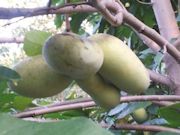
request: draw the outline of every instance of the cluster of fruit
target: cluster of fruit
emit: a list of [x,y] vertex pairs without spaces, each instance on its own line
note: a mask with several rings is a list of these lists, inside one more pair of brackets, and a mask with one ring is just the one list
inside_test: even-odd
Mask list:
[[83,38],[78,35],[71,33],[63,33],[52,36],[48,39],[43,47],[42,54],[41,56],[36,56],[25,60],[16,65],[14,69],[21,75],[21,79],[15,83],[11,82],[9,83],[11,88],[18,93],[25,96],[37,98],[44,97],[52,96],[62,91],[74,80],[76,81],[78,85],[94,99],[96,103],[105,108],[108,109],[115,107],[116,105],[120,103],[120,90],[125,91],[130,94],[137,94],[141,93],[148,88],[150,81],[149,76],[145,67],[138,58],[128,46],[124,44],[121,40],[113,36],[106,34],[96,34],[87,38]]

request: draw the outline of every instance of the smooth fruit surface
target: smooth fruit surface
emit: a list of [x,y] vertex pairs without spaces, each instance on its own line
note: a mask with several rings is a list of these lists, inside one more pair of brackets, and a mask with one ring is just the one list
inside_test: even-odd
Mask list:
[[135,110],[132,114],[132,116],[136,122],[141,123],[145,122],[148,118],[148,115],[145,109],[143,108],[142,108]]
[[18,72],[20,74],[21,78],[20,80],[17,80],[17,82],[10,82],[9,85],[11,88],[13,90],[19,94],[22,95],[29,97],[36,98],[40,98],[52,96],[57,94],[61,92],[70,84],[72,80],[58,73],[53,70],[47,65],[42,57],[43,56],[34,56],[36,57],[27,58],[21,62],[17,64],[14,68],[14,70]]
[[150,81],[148,73],[146,69],[142,63],[139,59],[132,51],[132,50],[119,39],[113,36],[106,34],[96,34],[88,38],[94,41],[98,43],[98,44],[102,49],[104,53],[104,61],[102,66],[99,72],[103,78],[107,80],[113,84],[120,89],[130,94],[138,94],[142,92],[147,89],[150,83]]
[[43,55],[47,63],[54,69],[62,74],[72,77],[74,79],[83,79],[88,77],[96,73],[100,68],[103,62],[103,53],[101,48],[94,42],[87,39],[84,39],[77,35],[69,33],[64,33],[60,34],[57,34],[49,38],[46,42],[44,47],[43,48]]
[[116,106],[120,103],[120,93],[118,89],[117,91],[117,88],[110,84],[109,84],[102,79],[99,75],[94,75],[86,79],[82,80],[76,80],[79,86],[88,94],[94,99],[97,104],[106,109],[110,109]]

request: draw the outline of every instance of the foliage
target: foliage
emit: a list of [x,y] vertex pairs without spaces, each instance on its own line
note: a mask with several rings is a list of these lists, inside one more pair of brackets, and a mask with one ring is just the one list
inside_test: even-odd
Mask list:
[[[0,127],[1,135],[12,135],[13,132],[13,135],[25,135],[23,134],[30,135],[39,135],[37,134],[46,135],[54,135],[52,134],[59,135],[102,135],[113,135],[90,120],[86,118],[81,117],[72,119],[70,120],[66,120],[58,122],[39,123],[23,121],[24,120],[19,120],[17,119],[4,114],[0,114],[0,119],[1,119],[0,123]],[[11,126],[8,125],[11,124]]]

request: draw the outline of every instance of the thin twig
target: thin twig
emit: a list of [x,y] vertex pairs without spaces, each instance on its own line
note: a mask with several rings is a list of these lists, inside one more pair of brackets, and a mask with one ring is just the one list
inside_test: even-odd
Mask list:
[[152,5],[154,3],[150,2],[144,2],[140,0],[135,0],[139,3],[145,5]]
[[152,103],[160,106],[169,106],[173,104],[174,104],[174,102],[164,101],[152,101]]
[[[69,18],[69,14],[66,14],[65,17],[66,28],[66,32],[70,32],[71,30],[70,22]],[[67,4],[70,3],[70,0],[65,0],[66,5]]]
[[161,50],[161,47],[156,43],[152,40],[146,36],[142,34],[137,32],[137,31],[132,28],[133,30],[137,35],[143,42],[143,43],[153,50],[153,51],[157,53],[158,52]]
[[92,99],[90,98],[79,98],[81,99],[77,99],[66,101],[64,101],[56,103],[51,104],[46,106],[38,107],[28,108],[27,111],[40,109],[44,109],[52,107],[65,105],[77,103],[81,103],[84,102],[82,103],[92,101]]
[[0,19],[10,19],[18,17],[29,17],[41,15],[54,14],[68,14],[78,12],[97,12],[97,10],[93,7],[87,4],[81,4],[83,5],[77,4],[73,3],[75,4],[53,7],[47,7],[31,8],[6,8],[0,7]]
[[18,38],[14,37],[10,38],[4,37],[0,37],[0,44],[4,43],[2,44],[7,43],[23,43],[24,42],[24,38],[16,37]]
[[169,76],[165,76],[157,73],[151,70],[147,69],[150,76],[150,79],[154,82],[166,85],[166,86],[170,87],[172,84],[171,80],[167,77]]
[[[80,108],[84,108],[91,107],[96,105],[95,102],[90,99],[85,99],[85,102],[83,102],[83,100],[80,102],[74,101],[74,104],[72,100],[71,103],[64,103],[64,105],[58,104],[53,105],[51,106],[39,108],[23,112],[22,112],[15,114],[15,117],[23,118],[26,117],[31,117],[40,115],[49,113],[62,111],[74,109]],[[146,96],[125,96],[120,98],[121,103],[126,102],[143,101],[180,101],[180,96],[170,95],[148,95]]]
[[[142,125],[128,124],[118,124],[111,128],[112,129],[119,130],[117,129],[121,130],[119,129],[126,130],[134,130],[138,131],[136,130],[141,131],[154,131],[156,132],[163,131],[176,133],[180,133],[180,130],[179,129],[166,127],[154,125]],[[107,128],[109,127],[109,125],[103,124],[102,127]]]
[[71,104],[59,106],[48,108],[35,110],[27,111],[15,114],[14,116],[20,118],[31,117],[40,115],[50,113],[69,110],[80,108],[85,108],[93,106],[95,106],[95,105],[94,101],[89,101],[91,102],[77,103]]

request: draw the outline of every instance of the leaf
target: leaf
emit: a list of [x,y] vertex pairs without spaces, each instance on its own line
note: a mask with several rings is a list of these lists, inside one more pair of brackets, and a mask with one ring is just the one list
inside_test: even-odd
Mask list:
[[56,28],[60,28],[62,25],[64,20],[64,16],[62,15],[57,14],[54,20],[54,24],[56,25]]
[[56,6],[56,5],[60,5],[64,3],[64,0],[52,0],[52,1],[51,5]]
[[4,91],[8,86],[7,85],[7,81],[0,81],[0,93]]
[[4,94],[0,93],[0,111],[3,112],[9,112],[12,107],[13,102],[16,95],[14,94]]
[[111,110],[110,111],[108,114],[110,116],[116,115],[117,114],[121,112],[126,108],[128,107],[128,103],[123,103],[119,105],[118,106]]
[[63,120],[59,122],[39,123],[32,122],[28,121],[24,121],[16,118],[11,117],[8,115],[4,114],[0,114],[0,120],[1,118],[0,125],[0,129],[1,135],[44,135],[114,135],[104,129],[103,129],[92,121],[86,118],[82,117],[76,118],[69,120]]
[[32,99],[30,98],[20,96],[16,96],[14,99],[13,106],[14,108],[19,110],[23,110],[29,106],[27,105],[31,105],[32,101]]
[[179,127],[180,125],[180,114],[179,116],[180,112],[180,103],[176,103],[178,104],[174,104],[172,105],[167,107],[163,107],[159,109],[159,114],[162,118],[166,119],[169,123],[170,124],[173,126],[175,126]]
[[78,33],[82,22],[86,19],[89,14],[90,13],[76,13],[78,14],[73,14],[72,17],[72,19],[70,23],[71,25],[71,29],[73,32]]
[[15,71],[7,67],[0,65],[0,80],[4,80],[2,79],[6,80],[15,79],[20,79],[20,75]]
[[77,109],[75,110],[70,110],[62,112],[55,113],[47,114],[44,115],[45,118],[55,118],[58,119],[56,118],[63,119],[69,119],[75,117],[77,117],[86,116],[85,111],[84,113],[82,109]]
[[168,124],[166,120],[161,118],[156,118],[156,119],[146,121],[146,122],[142,124],[146,125],[161,125]]
[[51,34],[47,32],[43,31],[34,30],[27,32],[25,35],[24,44],[24,48],[23,48],[27,55],[29,56],[33,56],[38,55],[42,53],[42,48],[45,42],[50,35],[51,37]]

